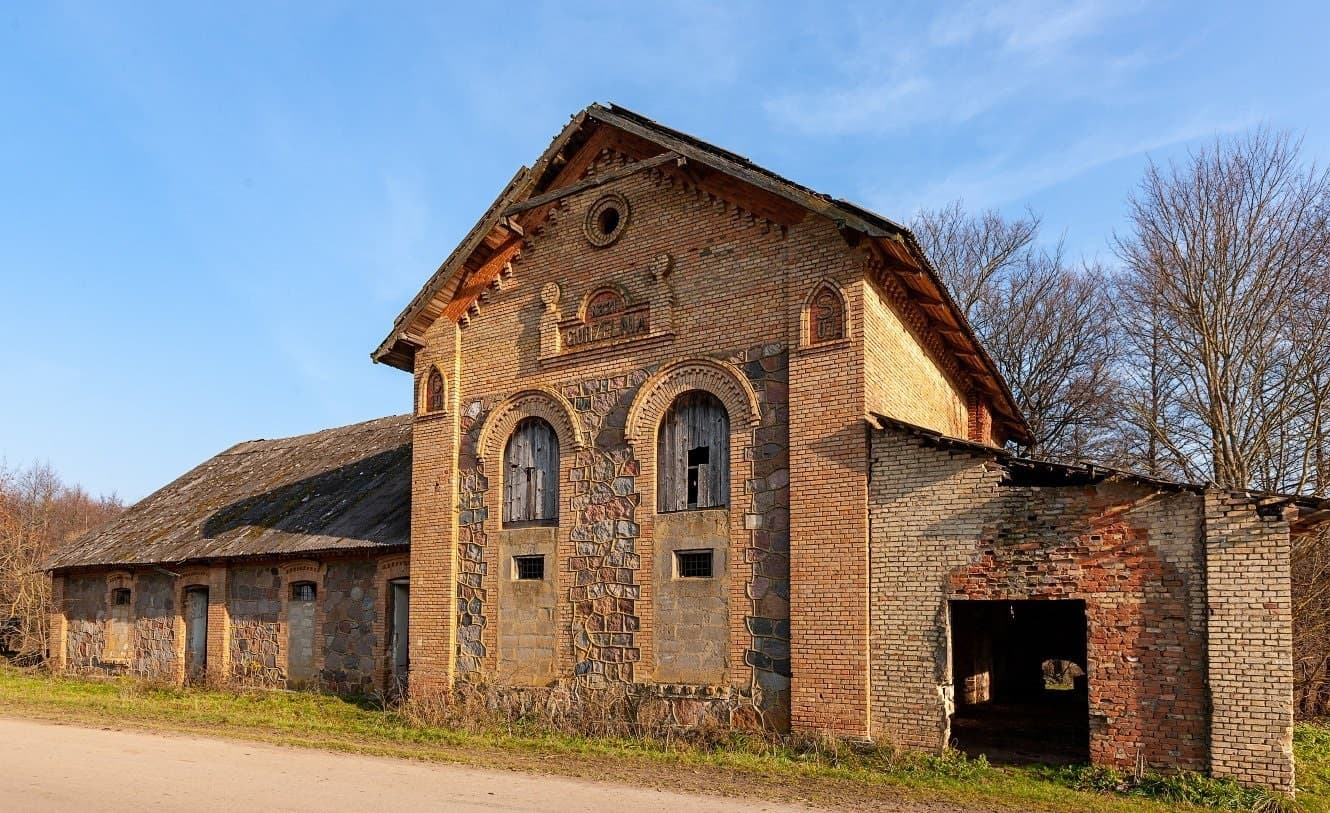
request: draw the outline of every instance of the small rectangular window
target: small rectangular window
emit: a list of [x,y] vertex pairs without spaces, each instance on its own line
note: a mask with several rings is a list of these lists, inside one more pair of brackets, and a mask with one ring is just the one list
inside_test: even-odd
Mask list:
[[519,580],[544,580],[544,555],[524,555],[513,557],[515,578]]
[[291,585],[291,600],[296,601],[313,601],[316,599],[317,591],[316,585],[312,582],[299,582]]
[[708,549],[704,550],[675,551],[677,578],[713,578],[713,550]]
[[125,606],[130,604],[131,596],[131,590],[127,588],[117,588],[112,591],[112,603],[116,606]]

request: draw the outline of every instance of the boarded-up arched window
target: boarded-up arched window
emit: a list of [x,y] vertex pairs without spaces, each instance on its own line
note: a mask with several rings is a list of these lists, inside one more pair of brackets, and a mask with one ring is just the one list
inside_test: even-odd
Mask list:
[[556,524],[558,516],[558,487],[559,453],[557,437],[551,425],[541,418],[531,417],[518,423],[507,443],[504,455],[504,498],[503,523]]
[[437,368],[432,368],[427,380],[426,397],[426,411],[435,412],[444,410],[446,393],[443,376]]
[[665,413],[659,429],[657,456],[658,511],[666,512],[727,506],[729,496],[729,416],[721,402],[712,394],[701,391],[692,391],[680,395]]

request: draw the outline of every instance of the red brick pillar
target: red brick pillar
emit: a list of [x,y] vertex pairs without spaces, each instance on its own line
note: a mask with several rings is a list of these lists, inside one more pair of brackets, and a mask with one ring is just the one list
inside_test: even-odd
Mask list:
[[791,657],[792,729],[807,731],[827,731],[850,736],[869,735],[867,450],[862,351],[862,305],[858,290],[849,293],[851,340],[791,350],[789,366]]
[[212,566],[208,572],[207,661],[207,676],[210,683],[221,685],[230,681],[230,650],[231,628],[228,601],[229,575],[228,567],[224,566]]

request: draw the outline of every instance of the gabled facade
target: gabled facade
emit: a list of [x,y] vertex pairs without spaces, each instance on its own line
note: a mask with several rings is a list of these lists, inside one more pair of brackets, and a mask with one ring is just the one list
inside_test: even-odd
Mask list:
[[[463,681],[518,692],[571,683],[653,697],[675,723],[822,731],[937,751],[950,743],[1027,759],[1018,730],[1038,756],[1160,770],[1197,769],[1286,790],[1292,789],[1290,538],[1324,517],[1309,500],[1243,494],[1014,458],[1002,449],[1030,432],[1001,378],[907,229],[848,203],[817,194],[725,151],[616,107],[591,106],[574,117],[531,169],[522,168],[399,317],[372,357],[413,376],[412,415],[300,438],[239,446],[284,469],[256,478],[224,476],[240,459],[228,452],[131,509],[125,522],[86,538],[57,560],[51,658],[58,667],[190,676],[191,652],[202,646],[206,676],[280,686],[312,681],[341,691],[387,690],[446,694]],[[409,431],[409,484],[395,440]],[[409,510],[409,552],[398,525]]]
[[[995,445],[1027,431],[1006,390],[905,229],[861,210],[818,196],[736,157],[616,108],[592,107],[575,117],[531,170],[523,170],[402,316],[374,358],[413,373],[420,393],[441,376],[448,395],[444,409],[421,409],[416,422],[412,544],[412,685],[468,679],[544,682],[563,676],[608,683],[712,686],[751,699],[775,725],[868,734],[868,629],[861,608],[868,589],[867,412],[881,410],[946,434]],[[728,429],[707,454],[728,458],[727,492],[704,503],[665,499],[664,476],[687,488],[689,449],[664,462],[662,419],[686,393],[704,393],[721,406]],[[547,483],[560,494],[558,516],[543,528],[511,527],[504,522],[506,434],[523,421],[538,418],[554,429],[562,468]],[[512,557],[520,550],[545,555],[551,587],[534,609],[552,619],[535,633],[522,613],[505,613]],[[676,574],[679,546],[712,551],[715,576],[705,587]]]

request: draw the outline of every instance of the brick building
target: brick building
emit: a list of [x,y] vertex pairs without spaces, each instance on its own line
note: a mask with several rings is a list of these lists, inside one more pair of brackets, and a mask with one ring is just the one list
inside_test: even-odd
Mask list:
[[241,444],[167,486],[56,559],[51,659],[62,668],[225,678],[262,685],[438,691],[468,680],[517,689],[570,681],[649,693],[667,702],[680,725],[705,720],[874,738],[932,751],[948,745],[1157,769],[1193,769],[1291,789],[1292,678],[1288,540],[1320,517],[1308,501],[1217,490],[1011,457],[1002,447],[1029,432],[1005,384],[907,229],[863,209],[810,191],[729,153],[619,108],[594,105],[573,118],[531,169],[522,168],[400,316],[372,358],[413,375],[413,414],[297,438]]

